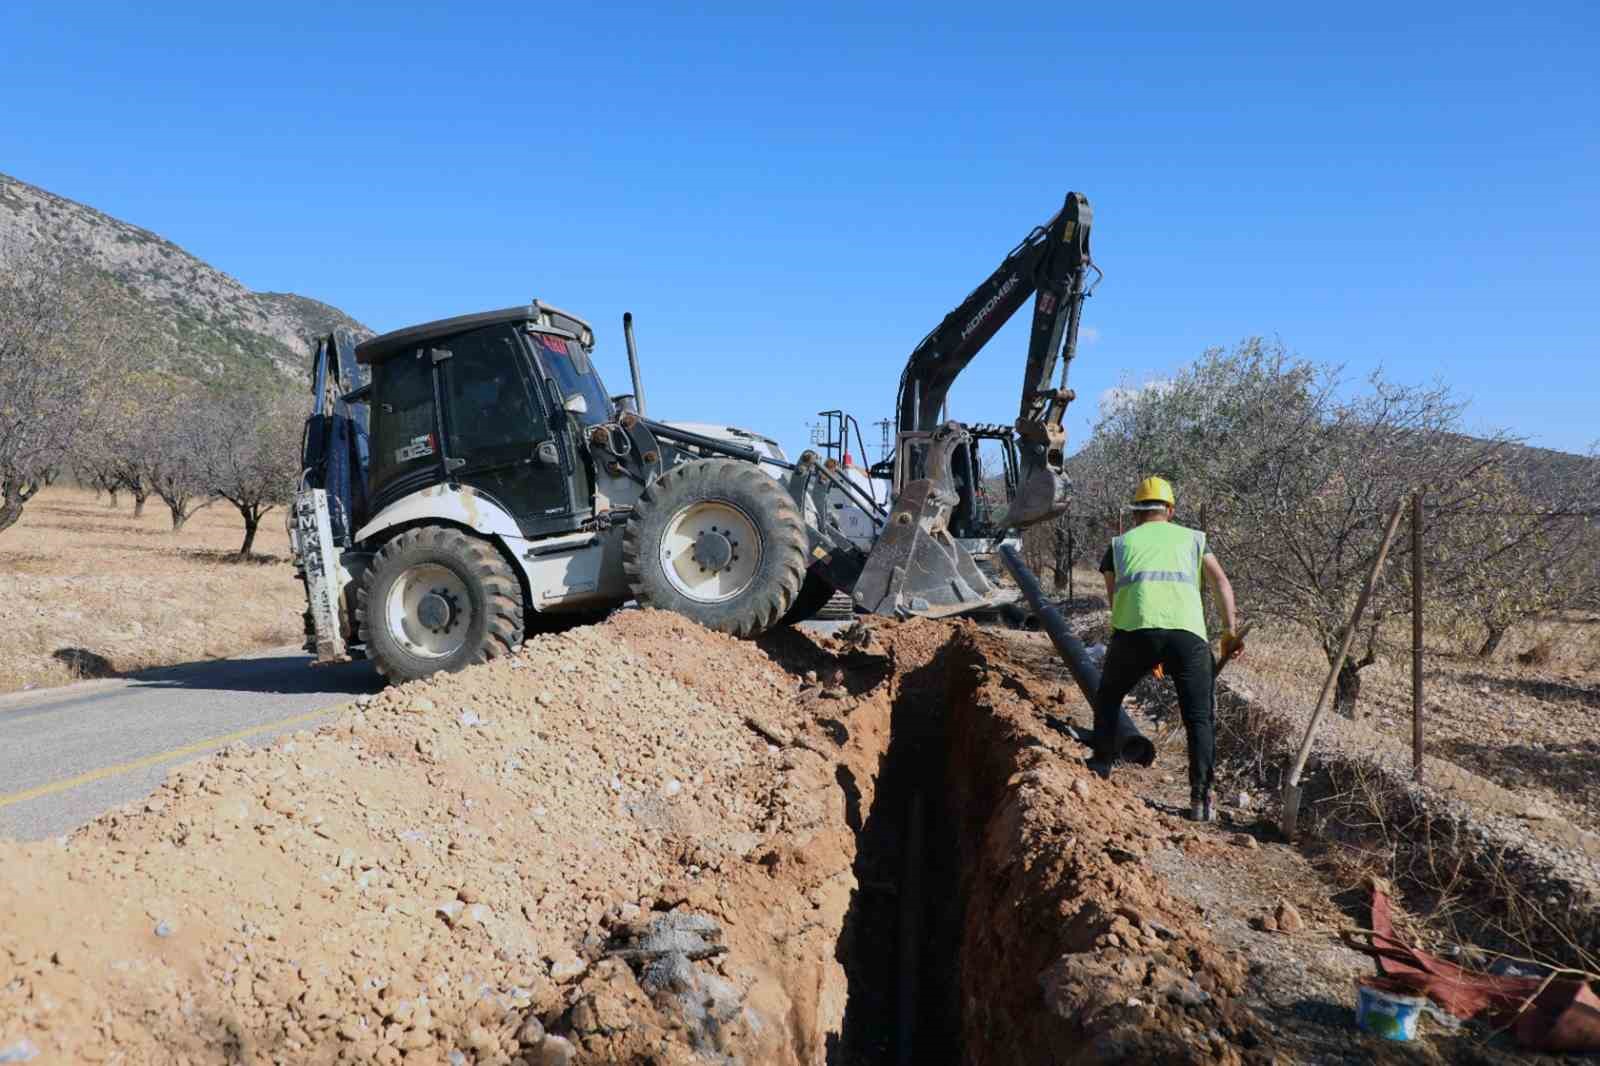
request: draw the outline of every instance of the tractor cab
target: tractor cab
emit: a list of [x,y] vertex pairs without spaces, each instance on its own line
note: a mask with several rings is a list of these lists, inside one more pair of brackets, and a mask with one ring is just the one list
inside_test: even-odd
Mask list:
[[356,346],[355,361],[371,369],[371,382],[363,397],[370,407],[371,458],[366,474],[366,513],[357,516],[357,527],[430,485],[466,488],[494,503],[513,519],[521,536],[531,538],[574,529],[593,514],[593,487],[580,445],[587,428],[613,419],[613,405],[589,357],[594,345],[592,329],[580,319],[537,302],[531,305],[446,319],[385,334]]

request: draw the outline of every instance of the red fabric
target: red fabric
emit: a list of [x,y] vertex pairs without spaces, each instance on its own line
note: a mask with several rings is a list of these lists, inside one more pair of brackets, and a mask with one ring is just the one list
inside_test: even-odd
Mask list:
[[[1366,982],[1373,987],[1399,994],[1424,995],[1453,1015],[1465,1019],[1482,1015],[1494,1026],[1509,1026],[1518,1045],[1533,1050],[1565,1052],[1600,1052],[1600,1000],[1584,980],[1568,977],[1552,979],[1546,986],[1542,978],[1503,976],[1472,972],[1406,945],[1394,935],[1388,897],[1374,886],[1371,907],[1371,943],[1362,943],[1348,936],[1349,945],[1374,957],[1381,975]],[[1537,996],[1525,1011],[1522,1004],[1537,992]]]

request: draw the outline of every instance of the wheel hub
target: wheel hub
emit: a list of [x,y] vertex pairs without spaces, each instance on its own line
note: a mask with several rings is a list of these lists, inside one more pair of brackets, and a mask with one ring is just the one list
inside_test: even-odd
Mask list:
[[710,573],[717,573],[727,567],[732,560],[733,554],[733,547],[728,536],[714,528],[703,532],[696,538],[692,552],[692,557],[695,563]]
[[420,598],[417,607],[417,616],[420,623],[427,628],[437,631],[445,630],[449,627],[452,612],[450,603],[437,589]]
[[742,510],[730,502],[712,499],[696,501],[681,508],[667,521],[660,545],[660,562],[667,578],[678,592],[697,602],[707,604],[727,601],[742,593],[757,578],[762,556],[761,535],[754,521]]
[[409,568],[397,577],[391,585],[384,605],[384,615],[387,626],[394,639],[411,654],[428,659],[441,659],[456,653],[468,641],[474,620],[471,598],[464,580],[449,568],[434,562],[423,562]]

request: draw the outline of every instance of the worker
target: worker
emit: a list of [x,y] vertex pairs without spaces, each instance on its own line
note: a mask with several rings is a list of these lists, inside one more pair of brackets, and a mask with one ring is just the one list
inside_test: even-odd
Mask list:
[[1112,605],[1112,633],[1095,702],[1094,754],[1088,765],[1106,779],[1116,758],[1115,731],[1123,698],[1146,675],[1159,665],[1175,684],[1189,752],[1190,817],[1197,821],[1213,821],[1212,778],[1214,763],[1214,663],[1207,635],[1202,589],[1209,586],[1220,599],[1226,626],[1220,646],[1223,661],[1241,653],[1233,589],[1219,562],[1207,549],[1205,533],[1174,524],[1175,497],[1169,481],[1152,475],[1139,483],[1130,505],[1137,517],[1137,526],[1112,541],[1101,562],[1108,602]]

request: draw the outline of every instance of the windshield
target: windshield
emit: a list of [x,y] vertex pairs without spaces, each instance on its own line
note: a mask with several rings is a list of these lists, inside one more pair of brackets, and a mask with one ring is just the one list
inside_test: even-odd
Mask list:
[[586,410],[573,412],[578,421],[586,426],[610,421],[613,413],[611,403],[597,372],[578,342],[542,333],[534,333],[533,337],[538,356],[559,388],[564,403],[570,403],[575,396],[582,396]]

